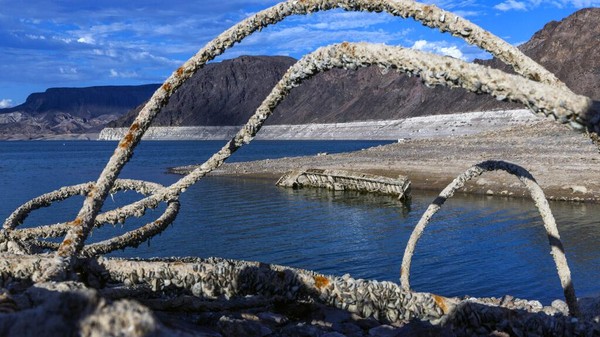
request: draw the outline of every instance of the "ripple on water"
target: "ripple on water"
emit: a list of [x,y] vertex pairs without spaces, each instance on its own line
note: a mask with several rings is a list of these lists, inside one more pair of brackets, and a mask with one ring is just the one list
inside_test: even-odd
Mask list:
[[[183,194],[181,211],[172,227],[139,248],[112,253],[121,256],[216,256],[288,265],[338,275],[350,273],[353,277],[397,281],[402,254],[411,231],[435,195],[414,191],[410,208],[404,207],[392,197],[323,191],[314,189],[288,190],[275,187],[273,182],[209,176]],[[417,291],[430,291],[444,295],[501,296],[506,294],[548,302],[562,294],[542,224],[532,202],[524,200],[457,195],[448,201],[435,217],[417,247],[412,267],[411,284]],[[114,149],[114,143],[71,143],[54,150],[52,142],[3,145],[0,149],[0,160],[3,164],[0,200],[3,218],[22,202],[63,185],[85,182],[97,178],[100,169]],[[600,207],[594,205],[551,203],[564,242],[578,296],[598,295],[597,280],[600,274]],[[126,177],[146,179],[167,184],[179,177],[164,174],[166,166],[190,164],[199,160],[196,156],[211,152],[196,149],[204,145],[194,142],[172,143],[156,142],[140,148],[124,172]],[[32,215],[31,223],[49,223],[71,219],[83,200],[77,199]],[[147,218],[95,231],[91,240],[99,240],[155,219],[163,210],[150,211]],[[136,198],[135,193],[115,195],[116,203],[125,203]],[[17,153],[10,146],[25,147],[26,151]],[[74,153],[85,160],[73,162]],[[115,207],[109,197],[107,208]],[[334,152],[325,147],[317,152]],[[84,152],[73,152],[78,145]],[[289,154],[278,150],[271,153]],[[211,143],[217,149],[221,144]]]

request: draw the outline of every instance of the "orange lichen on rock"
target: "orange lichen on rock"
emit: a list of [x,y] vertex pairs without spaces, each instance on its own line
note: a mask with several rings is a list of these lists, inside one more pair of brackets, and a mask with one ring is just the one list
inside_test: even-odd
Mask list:
[[437,306],[446,314],[449,312],[449,309],[446,303],[446,299],[444,297],[433,294],[432,295],[432,296]]
[[319,289],[320,289],[327,286],[329,283],[329,279],[323,276],[317,275],[318,276],[314,276],[315,286]]

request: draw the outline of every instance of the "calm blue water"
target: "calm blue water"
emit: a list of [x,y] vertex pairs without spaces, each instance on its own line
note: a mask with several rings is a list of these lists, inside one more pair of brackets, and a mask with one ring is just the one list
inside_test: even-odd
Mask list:
[[[348,273],[355,277],[396,281],[404,247],[412,229],[435,195],[414,190],[411,207],[405,207],[392,197],[366,195],[348,192],[332,192],[313,189],[291,190],[274,187],[274,181],[208,176],[181,196],[182,208],[174,224],[159,236],[137,248],[112,253],[117,256],[216,256],[288,265],[338,275]],[[457,196],[449,201],[433,220],[419,244],[413,261],[411,283],[415,290],[433,292],[445,295],[500,296],[506,294],[548,302],[563,296],[541,222],[531,201],[498,198]],[[17,207],[27,200],[65,185],[95,180],[115,148],[115,142],[53,142],[0,142],[0,219],[4,219]],[[600,287],[596,281],[600,275],[600,205],[551,203],[566,250],[578,296],[600,295]],[[141,143],[133,159],[125,168],[122,177],[148,180],[165,184],[175,182],[180,177],[165,173],[168,167],[202,162],[223,145],[223,141],[161,142]],[[298,155],[351,151],[381,144],[381,142],[349,141],[256,141],[234,154],[230,161],[240,161]],[[79,197],[33,213],[24,225],[49,224],[73,219],[83,199]],[[90,241],[97,241],[151,221],[160,215],[164,207],[122,226],[108,226],[93,233]],[[135,192],[125,192],[108,198],[105,210],[137,200]]]

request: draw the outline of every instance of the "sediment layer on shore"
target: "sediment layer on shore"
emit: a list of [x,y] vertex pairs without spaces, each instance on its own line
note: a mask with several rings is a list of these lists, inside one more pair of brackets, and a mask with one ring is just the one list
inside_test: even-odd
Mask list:
[[[509,110],[474,112],[446,115],[416,117],[397,120],[373,121],[365,121],[342,123],[290,125],[265,125],[257,135],[255,139],[270,140],[387,140],[432,138],[475,134],[483,131],[531,122],[539,119],[528,110]],[[185,126],[181,127],[150,127],[142,139],[151,140],[223,140],[230,139],[243,126]],[[99,135],[99,140],[120,140],[125,134],[128,128],[104,128]]]

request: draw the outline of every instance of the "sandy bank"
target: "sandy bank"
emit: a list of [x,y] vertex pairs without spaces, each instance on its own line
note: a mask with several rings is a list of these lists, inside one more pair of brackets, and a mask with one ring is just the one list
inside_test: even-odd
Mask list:
[[[440,191],[454,178],[472,165],[487,160],[503,160],[520,165],[529,170],[551,200],[563,200],[593,202],[600,202],[600,155],[596,146],[584,135],[552,122],[540,119],[526,120],[505,128],[482,120],[471,120],[467,123],[480,127],[481,133],[462,135],[451,135],[406,139],[401,142],[350,153],[316,156],[287,158],[241,163],[226,164],[212,174],[221,175],[235,175],[275,179],[287,170],[302,167],[355,170],[387,176],[406,175],[411,179],[413,188]],[[467,193],[521,197],[528,195],[517,178],[502,172],[486,173],[463,189]],[[188,166],[174,171],[181,173],[188,171]]]

